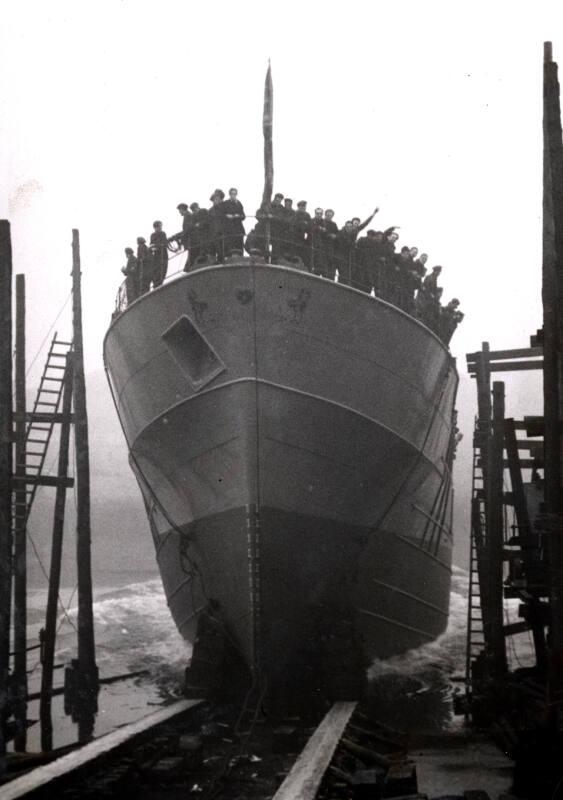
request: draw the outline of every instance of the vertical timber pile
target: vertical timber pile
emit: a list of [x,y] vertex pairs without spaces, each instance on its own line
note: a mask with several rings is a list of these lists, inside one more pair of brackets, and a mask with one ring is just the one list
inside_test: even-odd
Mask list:
[[551,43],[547,41],[544,45],[544,90],[543,123],[544,145],[543,180],[543,243],[542,276],[544,372],[544,412],[545,504],[549,531],[548,542],[551,612],[551,643],[555,659],[562,657],[563,650],[563,546],[561,524],[562,502],[561,480],[562,476],[562,442],[560,421],[562,417],[563,387],[562,353],[563,337],[562,332],[563,316],[560,310],[563,297],[563,150],[560,99],[557,64],[552,61]]
[[503,490],[504,410],[504,382],[493,382],[492,434],[488,450],[487,503],[487,525],[488,583],[487,598],[489,609],[491,654],[493,670],[496,677],[502,677],[506,671],[506,655],[503,622]]
[[10,225],[7,220],[0,220],[0,433],[0,775],[5,772],[9,671],[12,562],[12,514],[11,491],[12,467],[12,258]]
[[25,276],[19,273],[16,277],[16,347],[15,370],[16,441],[15,456],[15,475],[18,479],[15,487],[14,526],[14,676],[15,695],[14,712],[16,726],[15,747],[16,751],[25,751],[27,740],[27,559],[26,545],[27,523],[26,446],[26,384],[25,335]]
[[53,733],[51,711],[58,603],[60,583],[66,497],[66,485],[65,480],[68,476],[70,431],[71,421],[73,377],[73,365],[72,354],[68,353],[65,366],[64,383],[58,467],[59,482],[56,491],[47,606],[45,627],[43,635],[42,675],[40,700],[41,748],[45,753],[53,749]]
[[77,715],[79,727],[79,742],[86,742],[92,738],[97,705],[98,675],[95,658],[95,647],[93,615],[91,563],[90,481],[88,428],[84,366],[82,324],[80,251],[78,230],[72,229],[73,281],[73,388],[75,423],[77,506],[77,550],[78,606],[78,682],[79,704]]

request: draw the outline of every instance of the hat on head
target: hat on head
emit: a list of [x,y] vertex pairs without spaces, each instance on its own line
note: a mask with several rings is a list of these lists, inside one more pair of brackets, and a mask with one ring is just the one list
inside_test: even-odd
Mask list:
[[235,192],[238,193],[238,189],[235,187],[231,187],[229,190],[229,195],[231,192]]
[[146,239],[143,237],[141,236],[136,238],[138,239],[136,240],[138,244],[142,244],[146,243]]
[[182,210],[186,210],[188,209],[188,205],[185,203],[181,203],[177,205],[177,210],[181,211]]
[[153,222],[153,227],[156,227],[158,225],[162,226],[162,222],[159,220],[157,220]]
[[307,205],[307,201],[302,201],[304,200],[300,201],[297,204],[298,207],[303,207]]
[[190,205],[190,209],[193,210],[196,208],[199,208],[199,204],[195,202],[192,202]]
[[210,197],[210,201],[212,201],[217,197],[219,197],[223,201],[225,197],[225,193],[220,189],[216,189],[212,194]]
[[130,254],[132,255],[134,251],[133,250],[132,248],[128,247],[125,248],[125,252],[126,254]]
[[285,197],[284,200],[285,203],[293,203],[293,200],[291,198],[287,197]]
[[274,199],[283,199],[283,197],[284,197],[282,193],[277,193],[274,195]]
[[433,266],[432,269],[433,272],[437,271],[441,271],[442,269],[442,267],[440,266]]

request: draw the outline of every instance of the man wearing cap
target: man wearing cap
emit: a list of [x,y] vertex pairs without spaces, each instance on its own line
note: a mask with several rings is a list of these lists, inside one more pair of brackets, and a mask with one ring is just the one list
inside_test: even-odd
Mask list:
[[126,287],[127,305],[129,305],[137,299],[139,295],[139,274],[138,261],[132,248],[127,247],[125,250],[125,254],[127,258],[126,265],[121,270],[126,277],[125,283]]
[[283,207],[281,211],[281,237],[282,241],[281,246],[282,256],[294,256],[296,249],[295,235],[296,221],[296,212],[293,208],[293,199],[285,197],[283,203]]
[[190,237],[192,225],[192,215],[187,204],[181,203],[176,207],[182,217],[182,232],[176,238],[183,248],[188,254],[185,264],[184,270],[185,272],[190,260],[189,254],[190,242]]
[[439,334],[445,344],[449,344],[458,324],[462,320],[464,315],[459,309],[460,302],[457,298],[453,298],[444,307],[440,309],[439,326]]
[[310,255],[311,217],[307,210],[307,201],[299,201],[297,205],[297,210],[295,213],[294,236],[295,242],[295,252],[310,269],[311,262]]
[[149,291],[152,278],[152,255],[144,237],[137,237],[137,256],[139,275],[139,291],[141,295]]
[[212,205],[208,210],[209,228],[209,243],[208,254],[216,256],[220,264],[224,259],[224,238],[225,232],[224,228],[225,222],[225,218],[223,210],[223,203],[225,196],[224,192],[220,189],[216,189],[212,194],[210,198]]
[[334,220],[334,209],[325,209],[324,220],[323,244],[326,274],[326,277],[334,281],[337,267],[337,245],[339,228]]
[[243,221],[245,217],[244,209],[242,204],[237,198],[238,190],[234,187],[229,190],[229,198],[222,203],[222,212],[224,216],[224,250],[225,256],[229,256],[235,250],[243,253],[244,238],[245,232]]
[[152,278],[153,288],[156,288],[162,284],[166,276],[168,265],[168,242],[166,234],[162,228],[162,222],[158,220],[153,223],[153,232],[150,237],[150,245],[153,256],[152,263],[153,261]]
[[325,222],[323,218],[323,209],[319,207],[314,210],[314,216],[311,221],[310,233],[308,249],[309,250],[310,266],[311,271],[315,274],[327,277],[326,272],[326,259],[324,251],[324,243],[323,238],[326,231]]
[[209,234],[208,213],[207,209],[200,208],[198,203],[194,202],[189,206],[192,213],[191,220],[189,263],[184,269],[186,271],[193,267],[200,256],[207,257],[209,245]]
[[272,261],[275,262],[281,257],[283,232],[283,207],[282,202],[284,197],[282,193],[276,193],[267,211],[263,215],[264,221],[269,220],[270,226],[270,237],[271,243]]

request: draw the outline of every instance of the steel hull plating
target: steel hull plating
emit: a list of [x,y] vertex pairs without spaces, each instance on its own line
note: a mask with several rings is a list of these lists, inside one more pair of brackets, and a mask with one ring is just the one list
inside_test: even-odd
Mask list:
[[443,631],[447,621],[451,555],[451,427],[457,380],[454,362],[433,333],[396,308],[357,291],[290,268],[252,264],[248,260],[239,264],[204,268],[180,277],[137,301],[112,324],[105,341],[105,357],[116,404],[131,451],[132,463],[147,504],[166,595],[175,620],[184,637],[192,639],[199,614],[211,597],[218,602],[232,640],[247,662],[279,675],[292,666],[301,643],[320,613],[351,612],[368,657],[395,654],[433,639]]

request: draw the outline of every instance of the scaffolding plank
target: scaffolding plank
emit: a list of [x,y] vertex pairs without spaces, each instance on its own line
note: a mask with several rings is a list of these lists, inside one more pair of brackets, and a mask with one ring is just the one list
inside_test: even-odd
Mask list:
[[[543,357],[543,347],[528,347],[530,348],[511,349],[507,350],[489,351],[487,355],[490,360],[498,360],[524,358]],[[479,352],[470,353],[466,355],[467,362],[475,362],[481,354],[480,350]]]
[[355,702],[337,702],[332,707],[314,733],[275,795],[273,800],[313,800],[317,795],[319,786],[328,767],[343,733],[357,705]]

